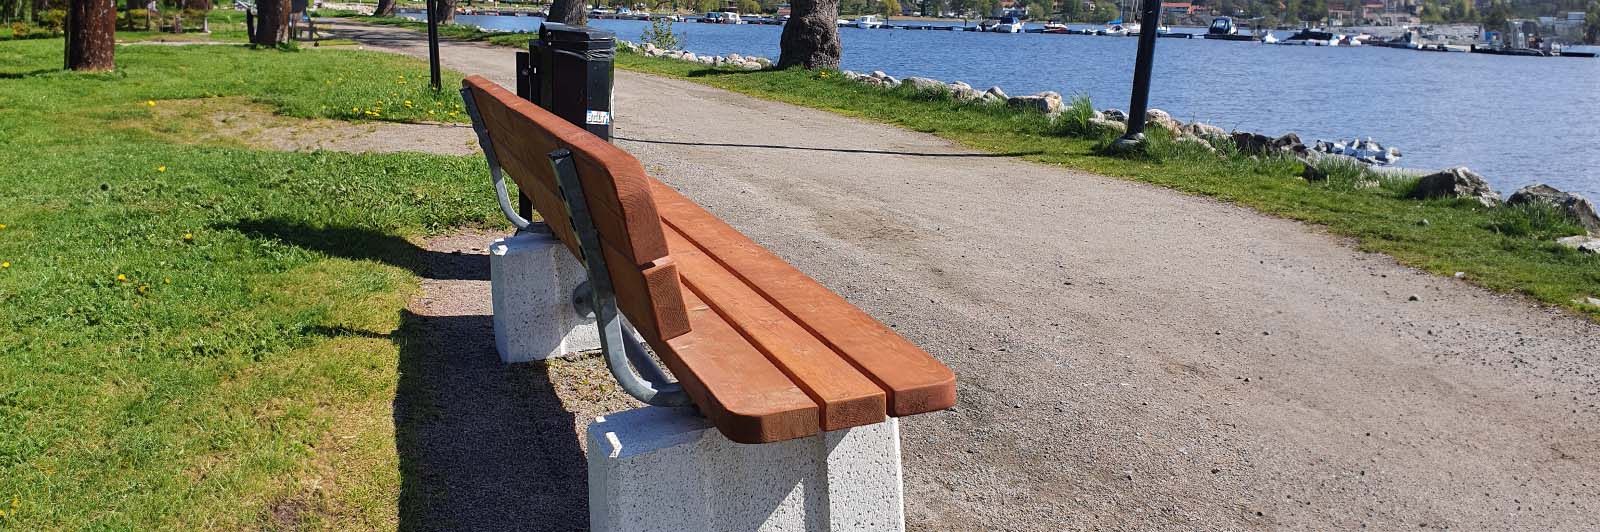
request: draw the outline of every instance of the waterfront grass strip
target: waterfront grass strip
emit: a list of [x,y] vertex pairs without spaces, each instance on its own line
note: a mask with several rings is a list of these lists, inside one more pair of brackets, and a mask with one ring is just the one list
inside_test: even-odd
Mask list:
[[216,125],[162,109],[200,99],[264,106],[285,117],[409,121],[462,121],[455,90],[437,95],[427,87],[427,66],[413,58],[373,52],[253,50],[244,46],[119,46],[116,72],[92,74],[59,71],[62,39],[0,41],[0,234],[0,410],[0,530],[395,528],[406,501],[396,443],[407,428],[395,426],[396,410],[427,411],[428,405],[404,404],[397,368],[405,367],[405,305],[418,286],[419,236],[457,226],[495,221],[481,157],[399,154],[289,153],[194,138],[193,131]]

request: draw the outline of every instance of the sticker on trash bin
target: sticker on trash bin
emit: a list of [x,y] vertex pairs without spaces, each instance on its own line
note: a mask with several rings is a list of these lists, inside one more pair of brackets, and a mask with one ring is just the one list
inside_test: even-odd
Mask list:
[[611,114],[609,111],[597,110],[588,110],[585,123],[593,125],[606,125],[611,123]]

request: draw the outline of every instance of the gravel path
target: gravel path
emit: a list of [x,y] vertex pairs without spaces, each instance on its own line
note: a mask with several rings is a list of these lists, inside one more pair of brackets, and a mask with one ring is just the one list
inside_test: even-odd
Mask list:
[[[617,143],[638,156],[650,171],[951,365],[960,379],[961,403],[951,411],[909,418],[902,424],[908,523],[913,530],[1205,529],[1349,528],[1594,529],[1600,526],[1600,326],[1565,313],[1404,267],[1310,226],[1142,184],[970,152],[936,137],[658,77],[617,72]],[[512,49],[446,42],[445,66],[510,84]],[[419,55],[421,37],[401,30],[334,24],[330,30],[377,48]]]

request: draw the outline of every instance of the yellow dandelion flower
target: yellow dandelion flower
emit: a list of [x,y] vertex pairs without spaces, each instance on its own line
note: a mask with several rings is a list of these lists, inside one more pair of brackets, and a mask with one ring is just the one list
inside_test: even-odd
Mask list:
[[166,277],[165,279],[164,277],[164,284],[171,284],[171,280],[170,277]]
[[0,268],[7,268],[11,267],[11,263],[8,261],[3,261],[5,262],[0,262]]
[[127,278],[125,274],[118,274],[115,279],[119,282],[126,282]]
[[145,285],[140,285],[137,289],[138,294],[142,294],[146,293],[146,291],[148,287]]
[[167,167],[163,165],[156,167],[157,172],[165,172],[167,168]]
[[0,230],[4,230],[7,226],[4,224],[0,224]]
[[194,240],[194,236],[192,233],[186,232],[182,237],[184,241],[192,241]]
[[359,108],[357,107],[353,107],[351,111],[354,112],[359,112]]
[[157,103],[153,100],[147,100],[147,106],[154,107]]

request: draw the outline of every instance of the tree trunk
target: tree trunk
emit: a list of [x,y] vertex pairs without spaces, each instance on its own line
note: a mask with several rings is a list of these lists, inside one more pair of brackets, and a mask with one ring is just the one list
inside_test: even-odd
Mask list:
[[114,35],[116,20],[116,8],[114,0],[72,0],[68,6],[66,68],[79,71],[105,71],[114,69]]
[[584,8],[585,2],[578,0],[556,0],[550,5],[548,21],[572,25],[578,25],[583,23],[585,18]]
[[790,21],[785,24],[781,35],[778,68],[786,68],[798,65],[808,69],[836,69],[842,54],[836,24],[838,16],[839,0],[796,0],[791,3],[792,11]]
[[391,17],[395,16],[396,10],[396,2],[393,0],[379,0],[374,12],[374,16],[381,17]]
[[258,12],[256,19],[256,27],[254,33],[251,37],[251,43],[262,46],[274,46],[286,42],[290,5],[290,0],[259,0],[257,4]]
[[454,24],[456,0],[434,0],[434,16],[440,25]]

